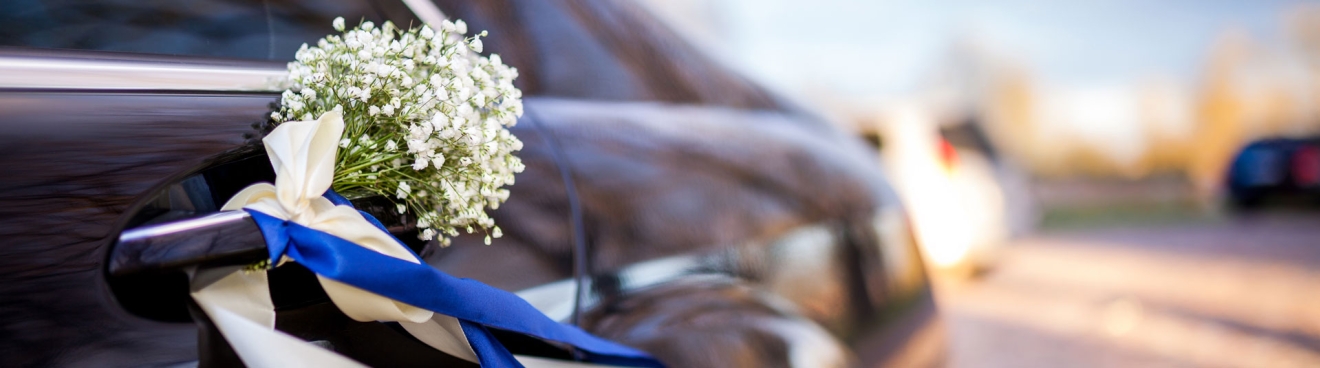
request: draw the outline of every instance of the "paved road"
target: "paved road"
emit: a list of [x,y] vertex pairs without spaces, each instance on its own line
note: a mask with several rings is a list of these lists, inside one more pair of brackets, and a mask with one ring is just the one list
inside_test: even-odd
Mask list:
[[1025,239],[1007,248],[997,268],[978,280],[969,282],[941,282],[939,292],[950,331],[954,367],[1320,367],[1320,217],[1309,215],[1272,215],[1181,224],[1048,232]]

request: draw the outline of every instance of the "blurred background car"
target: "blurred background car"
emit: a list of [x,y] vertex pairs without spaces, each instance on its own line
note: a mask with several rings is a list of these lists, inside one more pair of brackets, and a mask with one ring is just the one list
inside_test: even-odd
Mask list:
[[1266,204],[1279,204],[1313,206],[1320,203],[1320,138],[1273,138],[1254,141],[1242,148],[1233,160],[1226,175],[1228,200],[1234,209],[1244,211],[1255,210]]
[[892,179],[898,192],[908,206],[916,235],[928,262],[936,269],[969,277],[992,267],[1000,247],[1005,246],[1012,237],[1027,234],[1034,228],[1038,215],[1026,175],[1002,157],[975,119],[957,119],[941,120],[918,108],[900,108],[885,114],[870,124],[859,127],[860,134],[879,150],[885,170]]
[[[946,362],[943,323],[902,205],[863,140],[704,56],[635,3],[611,1],[458,1],[250,0],[127,1],[23,0],[0,3],[0,102],[0,240],[0,360],[7,366],[242,366],[224,338],[189,299],[188,268],[250,264],[266,257],[265,245],[251,220],[238,211],[216,211],[220,204],[251,183],[274,180],[260,140],[271,128],[267,117],[280,100],[276,83],[298,46],[330,33],[335,16],[408,25],[446,15],[466,20],[471,30],[490,30],[485,47],[519,70],[526,112],[512,132],[526,144],[519,155],[526,166],[508,202],[493,213],[506,235],[487,247],[479,236],[460,236],[448,248],[417,240],[413,222],[380,196],[357,200],[355,206],[379,216],[389,229],[433,267],[516,293],[555,319],[647,351],[673,367],[784,366],[932,366]],[[269,272],[277,328],[372,366],[471,365],[429,348],[391,323],[351,321],[330,302],[311,271],[291,263]],[[513,353],[572,359],[564,349],[514,334],[499,334]]]

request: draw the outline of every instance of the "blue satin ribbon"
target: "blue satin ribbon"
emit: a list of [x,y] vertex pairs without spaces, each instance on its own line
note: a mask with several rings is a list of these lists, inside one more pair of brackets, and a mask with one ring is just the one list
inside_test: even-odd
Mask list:
[[[664,367],[661,363],[643,352],[596,337],[576,327],[555,322],[516,295],[473,280],[456,278],[423,263],[417,264],[398,259],[370,250],[338,237],[253,210],[247,210],[259,227],[267,244],[273,265],[284,255],[319,275],[411,305],[457,318],[482,367],[522,367],[511,353],[494,337],[489,328],[519,333],[545,340],[568,344],[578,348],[587,362],[636,367]],[[337,205],[350,205],[347,200],[332,191],[324,195]],[[384,226],[369,214],[359,211],[372,223],[383,230]]]

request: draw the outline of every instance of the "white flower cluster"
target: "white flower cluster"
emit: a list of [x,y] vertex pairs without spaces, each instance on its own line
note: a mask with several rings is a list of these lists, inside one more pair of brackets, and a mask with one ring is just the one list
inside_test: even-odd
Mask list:
[[[323,38],[312,48],[304,44],[288,67],[291,87],[283,93],[281,110],[271,115],[276,122],[311,120],[328,111],[342,108],[346,128],[337,158],[333,190],[351,199],[383,194],[396,201],[399,213],[413,211],[423,240],[438,239],[445,245],[463,229],[470,233],[478,228],[487,232],[486,242],[502,234],[484,208],[497,208],[510,194],[504,187],[514,183],[514,174],[523,171],[523,164],[514,154],[523,144],[507,130],[522,113],[521,91],[514,86],[517,69],[504,65],[498,55],[481,56],[483,33],[466,38],[466,23],[445,21],[435,29],[428,26],[401,31],[388,21],[378,28],[371,22],[362,22],[358,28]],[[340,32],[345,30],[343,18],[336,18],[333,25]]]

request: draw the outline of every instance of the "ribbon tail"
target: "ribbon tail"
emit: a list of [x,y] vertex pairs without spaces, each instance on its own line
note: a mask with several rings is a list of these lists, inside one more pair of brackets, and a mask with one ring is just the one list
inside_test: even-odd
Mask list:
[[[577,346],[591,362],[640,366],[662,366],[659,362],[639,351],[595,337],[575,327],[561,324],[550,319],[518,296],[471,280],[454,278],[427,265],[409,262],[373,251],[336,236],[297,224],[288,224],[288,234],[292,239],[286,255],[317,274],[399,302],[487,327],[528,335],[545,340],[560,342]],[[485,358],[484,353],[493,350],[481,349],[469,334],[469,341],[479,357]],[[397,280],[408,280],[404,284]]]
[[459,320],[460,324],[462,328],[463,332],[479,359],[481,367],[523,367],[508,349],[503,346],[484,326],[470,322]]
[[307,343],[297,338],[273,329],[275,315],[265,272],[245,272],[232,267],[197,271],[192,280],[194,290],[191,295],[205,314],[209,317],[244,364],[250,367],[290,367],[294,368],[339,367],[366,367],[357,362]]
[[[499,364],[510,364],[507,356],[480,360],[474,347],[481,346],[485,355],[501,355],[509,351],[503,348],[496,349],[492,345],[502,345],[486,329],[475,323],[465,322],[446,315],[436,314],[432,320],[422,323],[399,322],[408,333],[429,346],[450,355],[485,366],[499,367]],[[607,367],[606,365],[568,361],[513,354],[512,357],[520,366],[530,368],[572,368]],[[469,339],[468,336],[478,335],[478,339]]]
[[422,323],[398,322],[404,329],[420,341],[444,353],[472,362],[478,362],[477,353],[472,349],[459,320],[449,316],[437,314],[432,319]]

